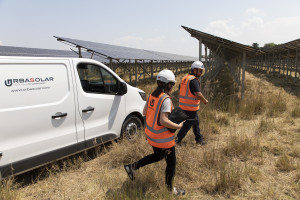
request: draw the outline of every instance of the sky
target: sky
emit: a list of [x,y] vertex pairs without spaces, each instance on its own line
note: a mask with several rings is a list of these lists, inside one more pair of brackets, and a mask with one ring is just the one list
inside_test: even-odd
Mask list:
[[0,0],[0,45],[9,46],[67,50],[71,47],[58,41],[52,36],[57,36],[102,43],[164,52],[192,56],[199,56],[199,45],[198,40],[190,36],[190,34],[181,27],[182,25],[191,28],[246,45],[258,43],[260,47],[267,43],[281,44],[300,38],[300,0],[190,0],[63,0]]

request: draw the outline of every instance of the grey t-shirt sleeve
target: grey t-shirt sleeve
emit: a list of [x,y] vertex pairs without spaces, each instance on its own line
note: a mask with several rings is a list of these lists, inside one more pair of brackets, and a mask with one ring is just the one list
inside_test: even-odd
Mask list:
[[162,104],[161,109],[160,113],[161,111],[161,113],[166,112],[171,113],[171,104],[173,108],[173,106],[170,98],[166,98]]

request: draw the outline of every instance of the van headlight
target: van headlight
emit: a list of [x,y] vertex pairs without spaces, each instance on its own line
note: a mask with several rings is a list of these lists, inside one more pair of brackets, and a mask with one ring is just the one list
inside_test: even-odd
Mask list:
[[141,97],[144,101],[147,101],[147,98],[145,93],[143,92],[139,92],[139,93]]

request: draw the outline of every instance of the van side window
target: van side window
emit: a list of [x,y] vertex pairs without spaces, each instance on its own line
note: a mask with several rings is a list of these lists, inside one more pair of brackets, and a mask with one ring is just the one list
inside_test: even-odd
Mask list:
[[77,67],[77,69],[81,83],[82,88],[85,92],[90,93],[91,93],[114,94],[118,92],[118,82],[116,78],[110,73],[106,70],[99,66],[91,64],[84,63],[80,63]]
[[101,71],[104,82],[104,85],[106,93],[117,93],[118,91],[118,86],[116,78],[111,74],[107,71],[105,69],[101,68]]

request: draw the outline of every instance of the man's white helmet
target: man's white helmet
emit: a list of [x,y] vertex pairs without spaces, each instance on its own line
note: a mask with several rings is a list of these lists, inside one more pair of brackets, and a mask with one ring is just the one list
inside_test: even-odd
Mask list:
[[202,69],[202,73],[201,76],[203,76],[205,72],[205,68],[203,63],[200,61],[196,61],[192,63],[194,64],[191,65],[191,69]]
[[199,69],[205,70],[204,64],[200,61],[197,61],[193,62],[193,64],[191,66],[192,69],[196,69],[194,68]]
[[160,71],[157,76],[157,80],[161,81],[165,83],[167,83],[171,82],[175,83],[176,79],[175,81],[175,76],[173,72],[167,69],[163,69],[165,70]]

